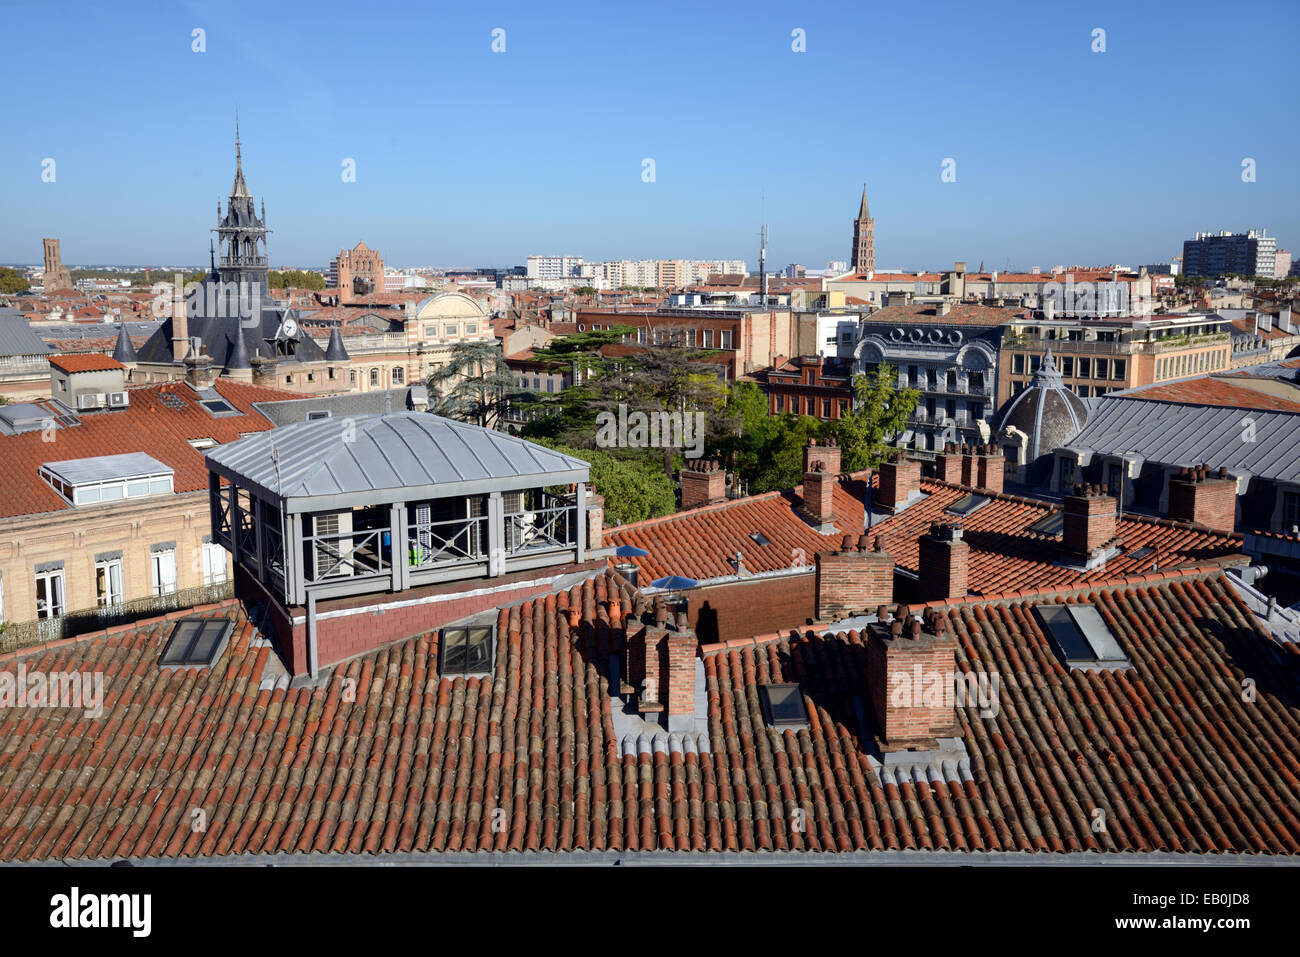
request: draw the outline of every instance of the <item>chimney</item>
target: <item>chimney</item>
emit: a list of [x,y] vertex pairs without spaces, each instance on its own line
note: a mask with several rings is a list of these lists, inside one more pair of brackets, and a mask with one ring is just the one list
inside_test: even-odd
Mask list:
[[963,444],[961,452],[960,483],[967,486],[973,486],[975,483],[975,469],[973,455],[974,450]]
[[587,523],[586,544],[588,550],[601,548],[603,540],[603,519],[605,504],[605,498],[589,487],[587,491],[586,509]]
[[278,363],[277,358],[259,355],[254,355],[250,361],[253,372],[253,380],[255,384],[271,388],[277,387],[277,373]]
[[695,693],[696,671],[695,664],[698,654],[698,639],[694,630],[686,625],[684,613],[676,620],[660,597],[655,603],[655,622],[636,625],[629,621],[629,628],[638,628],[627,641],[627,678],[637,696],[637,709],[644,719],[661,723],[670,731],[694,731],[696,723]]
[[1205,464],[1192,468],[1183,468],[1178,476],[1169,481],[1169,518],[1198,523],[1218,531],[1232,532],[1236,525],[1237,483],[1222,466],[1215,474]]
[[936,454],[935,459],[936,476],[939,480],[961,485],[962,479],[962,456],[953,443],[947,443],[943,451]]
[[977,453],[974,486],[986,491],[999,494],[1004,491],[1005,465],[1005,458],[999,449],[993,445],[986,445]]
[[888,553],[882,550],[877,538],[877,551],[866,550],[867,538],[865,534],[858,538],[855,546],[852,536],[844,536],[841,548],[833,552],[820,552],[815,557],[815,572],[816,618],[822,621],[833,621],[861,613],[893,600],[894,561]]
[[939,317],[947,316],[951,310],[951,303],[945,299],[937,304],[936,309],[936,316]]
[[188,314],[183,285],[178,283],[173,287],[171,307],[173,354],[175,362],[182,362],[185,358],[189,351],[190,343],[188,328]]
[[805,471],[803,477],[803,495],[802,512],[816,526],[821,534],[834,533],[833,493],[838,480],[840,449],[832,444],[819,445],[814,441],[805,450]]
[[878,487],[876,497],[878,505],[882,508],[894,512],[899,512],[920,494],[921,461],[908,458],[902,451],[897,451],[878,467]]
[[1098,485],[1075,485],[1073,494],[1066,495],[1063,500],[1062,550],[1067,561],[1077,562],[1090,566],[1099,560],[1103,560],[1116,542],[1117,524],[1117,501]]
[[932,612],[925,626],[900,607],[900,617],[889,623],[877,623],[869,626],[867,638],[867,675],[873,707],[879,726],[878,743],[882,752],[929,749],[937,746],[937,737],[954,735],[957,724],[953,693],[956,669],[955,656],[956,642],[945,615]]
[[969,545],[964,539],[964,530],[960,525],[935,522],[931,524],[930,531],[919,538],[918,583],[921,598],[925,601],[965,600],[968,590]]
[[184,360],[186,382],[197,390],[211,388],[215,382],[216,374],[212,367],[212,361],[205,351],[192,351]]
[[724,500],[726,492],[726,473],[716,460],[687,460],[680,473],[681,491],[681,506],[683,510],[695,508]]

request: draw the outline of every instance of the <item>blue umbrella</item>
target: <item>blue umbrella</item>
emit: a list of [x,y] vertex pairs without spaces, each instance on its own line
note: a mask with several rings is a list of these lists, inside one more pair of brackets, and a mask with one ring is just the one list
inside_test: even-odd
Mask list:
[[617,557],[636,557],[645,556],[649,554],[647,550],[631,545],[622,545],[617,548],[615,552]]
[[681,590],[693,588],[698,585],[698,581],[687,577],[675,575],[665,577],[655,580],[650,584],[654,587],[669,590]]

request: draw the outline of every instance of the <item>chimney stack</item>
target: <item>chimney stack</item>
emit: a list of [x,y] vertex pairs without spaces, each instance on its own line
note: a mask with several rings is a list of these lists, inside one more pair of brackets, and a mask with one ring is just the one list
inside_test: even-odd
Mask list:
[[974,485],[979,488],[992,493],[1001,494],[1004,489],[1005,467],[1005,458],[1000,449],[993,445],[985,445],[976,452]]
[[627,679],[638,695],[638,710],[646,720],[660,722],[671,732],[692,731],[696,730],[696,711],[695,692],[698,639],[695,631],[687,625],[684,613],[675,620],[661,599],[656,599],[654,624],[628,622],[629,633],[635,626],[636,630],[627,640]]
[[869,626],[867,638],[867,674],[873,707],[879,726],[879,745],[882,752],[935,748],[937,737],[954,735],[957,724],[954,703],[955,659],[956,641],[945,615],[933,612],[925,625],[900,608],[898,619]]
[[189,353],[191,343],[188,330],[188,314],[183,285],[178,283],[173,287],[171,306],[173,355],[175,362],[182,362]]
[[216,374],[212,367],[211,359],[204,351],[192,352],[184,358],[185,374],[185,380],[195,389],[205,389],[210,388],[214,385]]
[[939,480],[956,484],[962,484],[962,456],[953,443],[949,442],[945,446],[943,451],[936,454],[935,460],[936,476]]
[[919,537],[918,582],[921,601],[942,601],[965,600],[968,590],[969,545],[964,539],[964,529],[958,524],[936,523],[931,524],[929,533]]
[[587,524],[586,544],[588,551],[601,548],[603,540],[603,518],[605,506],[605,498],[597,493],[591,488],[587,488],[586,512]]
[[805,469],[803,477],[803,495],[802,512],[818,529],[821,534],[831,534],[834,530],[833,492],[838,480],[840,461],[840,450],[831,440],[825,445],[819,445],[814,439],[805,450]]
[[878,538],[875,551],[867,550],[867,537],[864,533],[855,544],[852,536],[845,535],[838,551],[818,553],[815,557],[816,618],[823,621],[833,621],[861,613],[893,599],[894,562],[890,555],[882,550]]
[[1117,501],[1098,485],[1075,485],[1073,493],[1063,498],[1062,550],[1067,561],[1090,567],[1104,561],[1117,543]]
[[876,499],[878,505],[883,509],[894,512],[900,511],[904,508],[920,494],[921,461],[907,457],[901,450],[894,453],[878,467],[878,485]]
[[1228,475],[1226,468],[1220,468],[1215,474],[1206,464],[1191,468],[1183,468],[1178,476],[1169,481],[1169,515],[1171,519],[1195,522],[1218,531],[1232,532],[1236,525],[1237,481]]
[[680,473],[681,491],[681,507],[685,510],[724,501],[726,493],[726,473],[716,460],[687,460]]

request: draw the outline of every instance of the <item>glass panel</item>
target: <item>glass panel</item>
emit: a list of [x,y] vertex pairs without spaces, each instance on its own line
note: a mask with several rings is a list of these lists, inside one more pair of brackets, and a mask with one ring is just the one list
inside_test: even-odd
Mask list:
[[481,673],[489,670],[491,665],[491,645],[492,629],[488,627],[468,628],[467,649],[464,669],[466,673]]
[[100,491],[100,501],[112,501],[124,498],[124,486],[120,485],[110,485],[102,487]]
[[442,674],[447,675],[458,675],[464,673],[467,660],[467,638],[465,630],[460,628],[444,629],[443,638],[444,644]]
[[128,481],[125,494],[129,497],[141,497],[149,494],[149,481],[146,479]]

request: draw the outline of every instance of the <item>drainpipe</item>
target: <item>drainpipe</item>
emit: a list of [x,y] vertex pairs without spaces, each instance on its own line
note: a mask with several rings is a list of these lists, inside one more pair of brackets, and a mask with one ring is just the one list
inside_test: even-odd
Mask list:
[[318,654],[316,628],[316,599],[313,591],[308,591],[306,599],[306,629],[308,660],[308,669],[310,677],[315,680],[318,670]]

